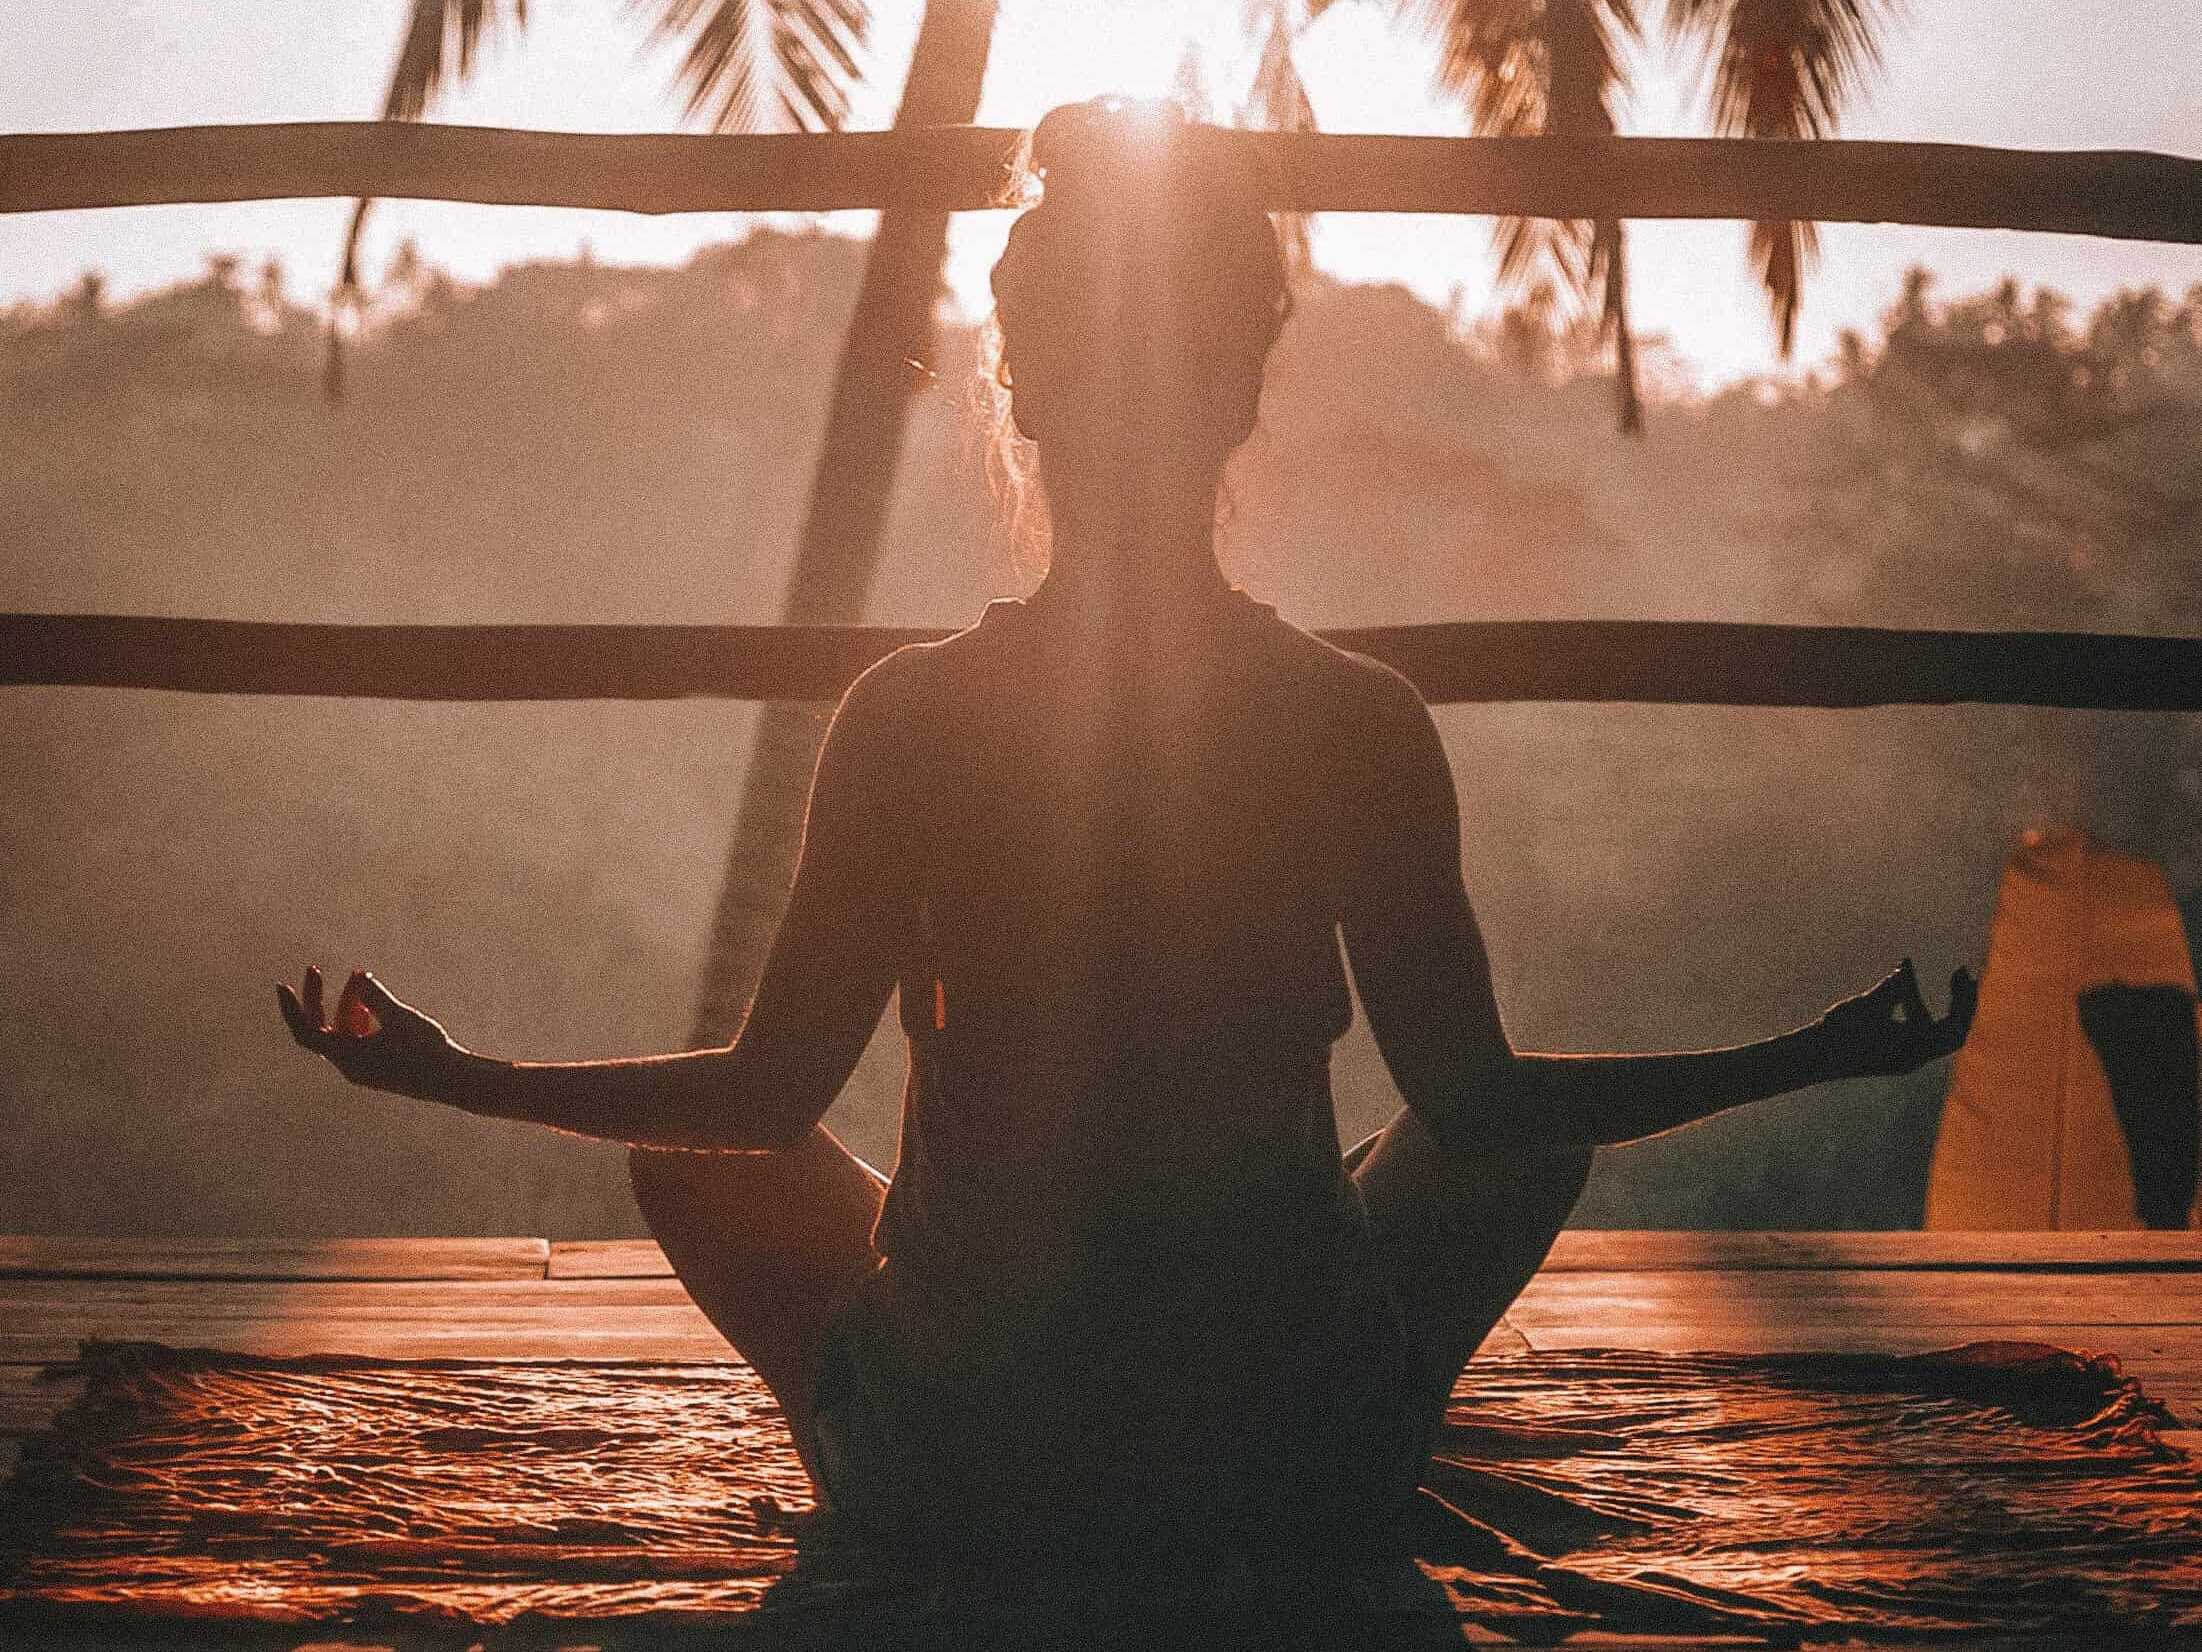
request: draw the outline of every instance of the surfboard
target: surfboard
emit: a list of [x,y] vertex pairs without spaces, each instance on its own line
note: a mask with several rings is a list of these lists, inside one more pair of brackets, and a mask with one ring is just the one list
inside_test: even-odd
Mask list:
[[[2194,1004],[2195,968],[2182,921],[2160,869],[2146,860],[2105,849],[2076,830],[2027,833],[2006,866],[2000,885],[1975,1023],[1954,1064],[1930,1171],[1924,1226],[1930,1230],[2129,1230],[2145,1226],[2137,1209],[2133,1157],[2102,1060],[2081,1022],[2081,995],[2105,986],[2184,989],[2183,1003],[2167,992],[2153,995],[2202,1020]],[[2202,1198],[2187,1207],[2186,1226],[2202,1229]]]

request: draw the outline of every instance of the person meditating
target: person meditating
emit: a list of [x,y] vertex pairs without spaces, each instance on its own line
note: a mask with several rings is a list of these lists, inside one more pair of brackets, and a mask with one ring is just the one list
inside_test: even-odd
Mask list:
[[[1946,1018],[1928,1012],[1909,963],[1806,1027],[1739,1048],[1643,1055],[1526,1055],[1509,1046],[1464,880],[1454,780],[1429,711],[1403,676],[1300,631],[1222,577],[1213,548],[1220,472],[1254,427],[1266,359],[1290,307],[1279,244],[1256,178],[1172,108],[1105,101],[1052,112],[1031,139],[1042,197],[1017,219],[993,276],[1008,412],[1036,459],[1053,545],[1044,582],[946,641],[899,649],[847,690],[819,756],[796,880],[742,1031],[726,1047],[626,1060],[542,1064],[483,1057],[361,972],[326,1014],[317,970],[279,996],[293,1035],[359,1085],[629,1144],[637,1203],[694,1301],[771,1388],[834,1518],[898,1545],[995,1550],[1061,1543],[1353,1554],[1395,1542],[1456,1378],[1544,1257],[1584,1185],[1592,1152],[1827,1079],[1901,1072],[1953,1052],[1969,1026],[1975,986],[1961,969]],[[885,1179],[820,1125],[894,994],[909,1050],[898,1165]],[[1329,1088],[1329,1050],[1350,1023],[1346,966],[1406,1106],[1379,1134],[1342,1156]]]

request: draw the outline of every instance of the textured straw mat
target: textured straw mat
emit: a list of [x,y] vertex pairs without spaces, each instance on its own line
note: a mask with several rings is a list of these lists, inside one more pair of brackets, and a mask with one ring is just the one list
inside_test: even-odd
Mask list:
[[[456,1641],[539,1638],[602,1645],[683,1628],[737,1644],[808,1638],[835,1645],[908,1644],[924,1623],[1016,1603],[1044,1617],[1068,1599],[1121,1625],[1140,1590],[1193,1592],[1243,1622],[1252,1599],[1305,1626],[1312,1580],[1132,1579],[1085,1570],[986,1578],[912,1574],[806,1523],[807,1486],[767,1393],[740,1364],[393,1362],[354,1358],[263,1359],[134,1343],[85,1347],[86,1389],[25,1452],[0,1501],[0,1642],[21,1630],[204,1627],[452,1633]],[[1318,1586],[1328,1607],[1363,1624],[1408,1616],[1543,1642],[1583,1629],[1801,1640],[2202,1630],[2202,1473],[2158,1438],[2165,1414],[2109,1362],[2028,1344],[1983,1344],[1921,1357],[1544,1352],[1477,1362],[1460,1389],[1414,1532],[1415,1565]]]

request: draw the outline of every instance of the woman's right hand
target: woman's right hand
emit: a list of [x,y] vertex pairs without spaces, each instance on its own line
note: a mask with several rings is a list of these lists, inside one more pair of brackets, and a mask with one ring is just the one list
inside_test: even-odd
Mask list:
[[324,1014],[322,977],[317,965],[306,968],[302,993],[281,982],[277,987],[279,1006],[293,1038],[304,1048],[324,1057],[353,1084],[422,1100],[455,1103],[462,1052],[439,1023],[397,998],[364,970],[354,970],[336,1002],[333,1024]]

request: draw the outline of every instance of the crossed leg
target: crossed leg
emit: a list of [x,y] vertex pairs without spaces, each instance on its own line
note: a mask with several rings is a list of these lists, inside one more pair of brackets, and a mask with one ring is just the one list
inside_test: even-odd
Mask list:
[[1367,1209],[1377,1257],[1400,1306],[1420,1382],[1427,1432],[1433,1439],[1456,1380],[1475,1351],[1538,1270],[1585,1186],[1593,1156],[1588,1148],[1530,1155],[1466,1153],[1442,1146],[1412,1110],[1402,1110],[1382,1131],[1355,1147],[1346,1160]]
[[[806,1468],[818,1482],[814,1450],[815,1382],[824,1333],[859,1283],[880,1264],[869,1240],[884,1197],[886,1180],[820,1126],[795,1148],[760,1154],[633,1150],[629,1166],[638,1205],[698,1308],[765,1381],[783,1410]],[[1347,1160],[1368,1211],[1377,1255],[1402,1309],[1433,1437],[1459,1372],[1543,1262],[1586,1182],[1591,1152],[1474,1155],[1442,1147],[1411,1111],[1403,1110],[1385,1129],[1355,1148]]]
[[633,1149],[629,1170],[638,1205],[678,1276],[700,1310],[770,1388],[791,1429],[804,1467],[819,1484],[814,1451],[815,1380],[824,1333],[856,1287],[880,1262],[869,1241],[887,1186],[883,1177],[820,1126],[795,1147],[770,1153],[722,1153]]

